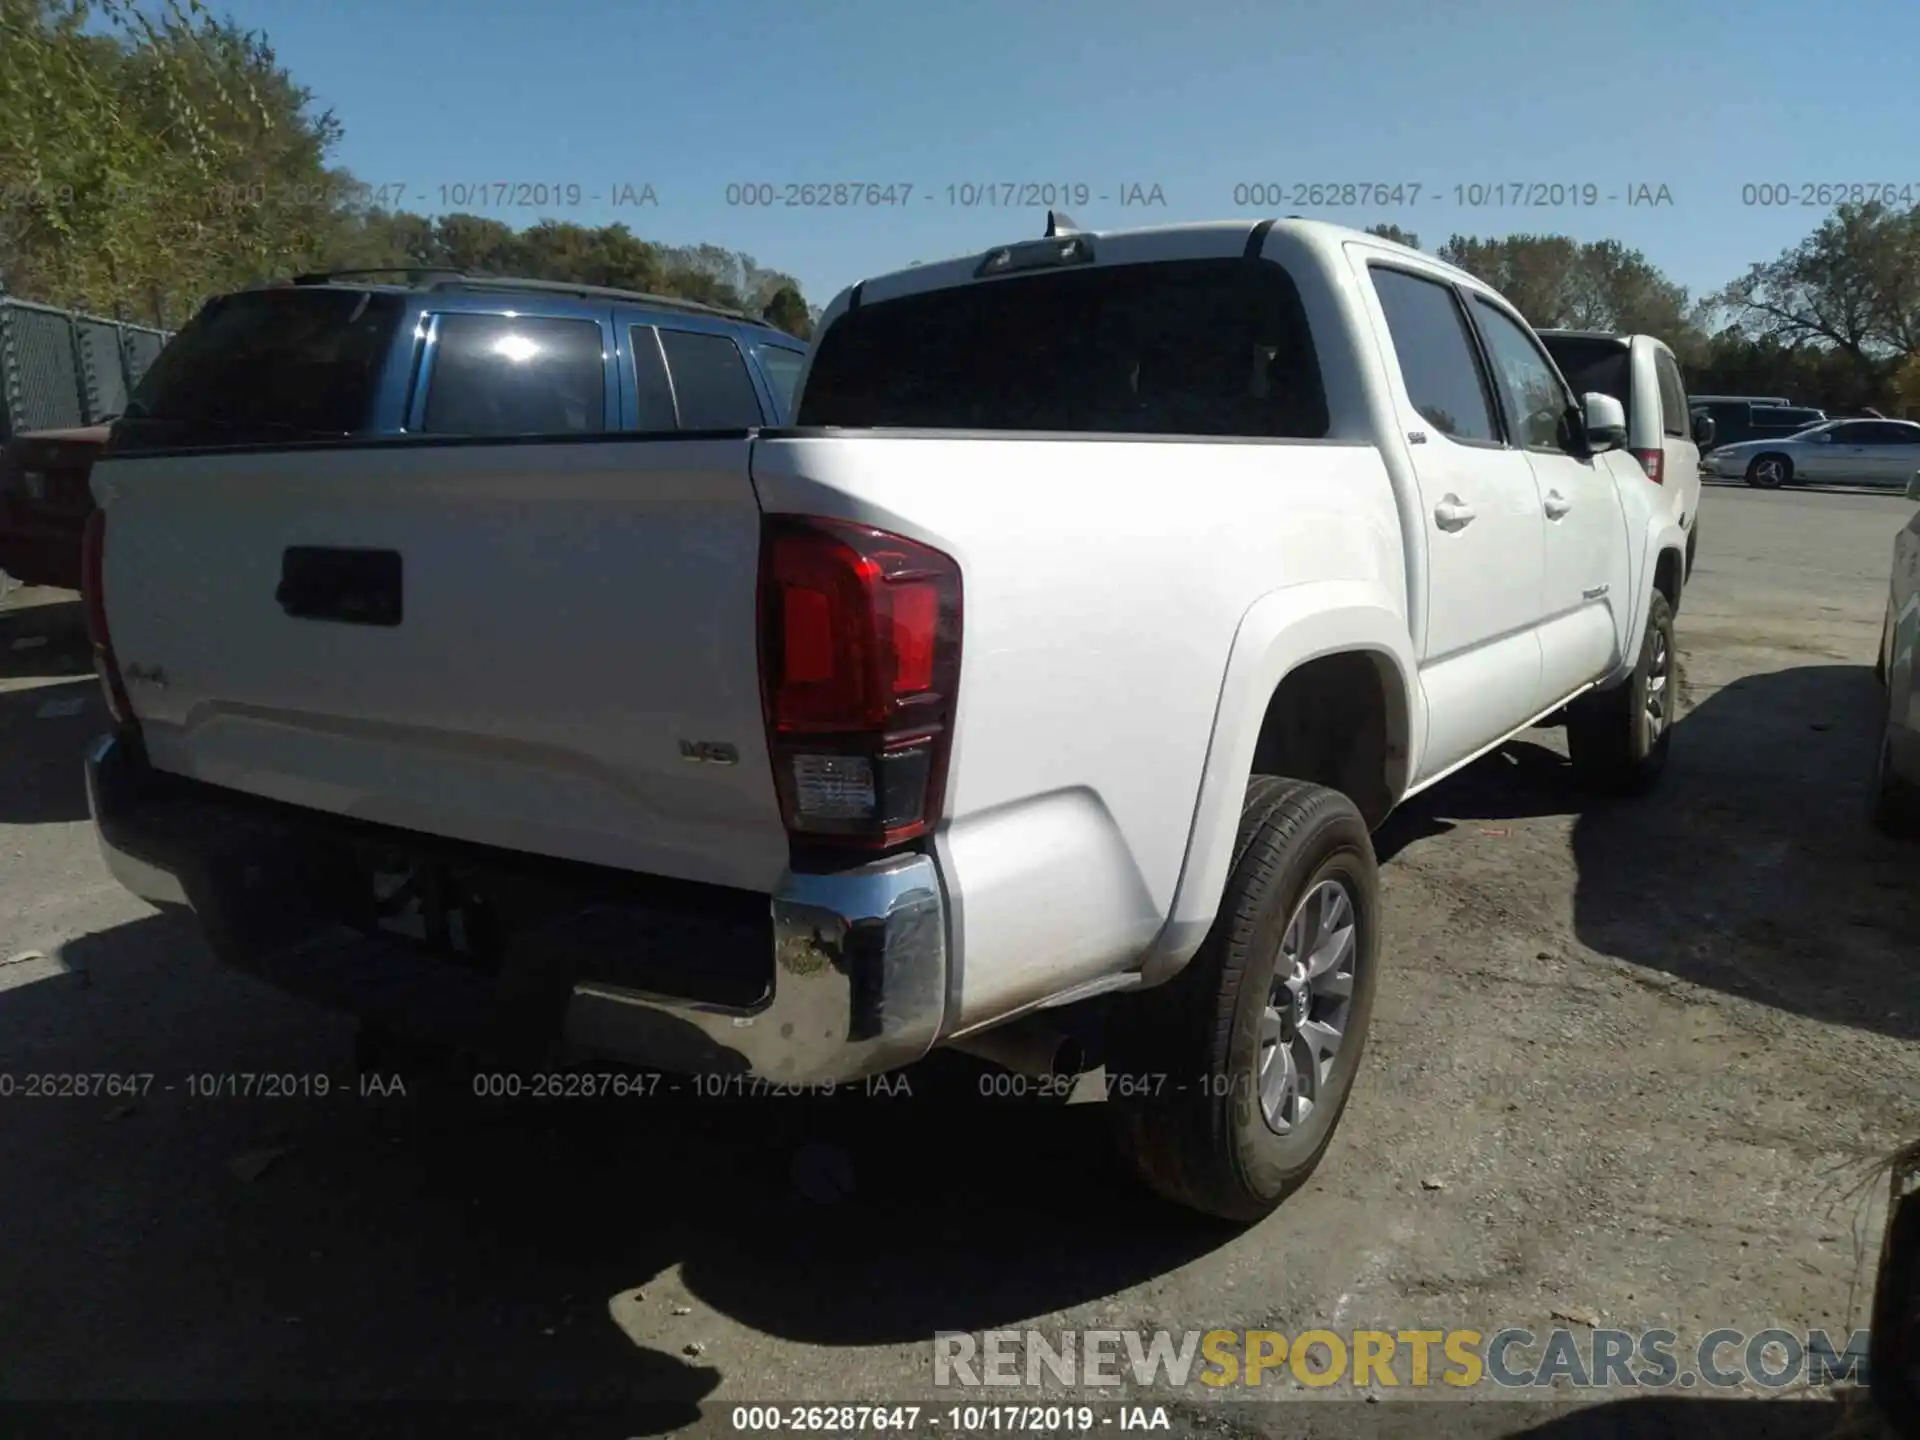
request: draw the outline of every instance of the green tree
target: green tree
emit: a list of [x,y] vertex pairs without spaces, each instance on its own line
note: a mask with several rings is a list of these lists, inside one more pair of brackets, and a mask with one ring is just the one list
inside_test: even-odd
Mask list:
[[1486,281],[1508,298],[1535,327],[1574,328],[1657,335],[1678,350],[1696,340],[1686,290],[1665,277],[1642,253],[1610,240],[1581,243],[1564,236],[1520,234],[1499,238],[1451,237],[1439,250],[1440,258]]
[[332,116],[308,114],[309,97],[280,66],[263,38],[208,16],[198,0],[165,0],[151,14],[126,0],[103,0],[91,9],[72,0],[0,0],[0,183],[9,202],[0,218],[0,275],[10,288],[52,301],[168,324],[177,322],[203,294],[321,254],[336,224],[323,156],[339,134]]
[[787,285],[778,290],[769,300],[762,313],[762,318],[784,331],[801,339],[812,340],[814,319],[797,286]]
[[1736,317],[1737,330],[1756,341],[1837,351],[1852,369],[1851,389],[1862,394],[1884,394],[1909,357],[1920,349],[1920,207],[1902,211],[1876,203],[1842,206],[1805,239],[1770,262],[1756,263],[1718,297]]
[[1418,236],[1392,223],[1382,223],[1366,227],[1366,233],[1416,249],[1420,249]]

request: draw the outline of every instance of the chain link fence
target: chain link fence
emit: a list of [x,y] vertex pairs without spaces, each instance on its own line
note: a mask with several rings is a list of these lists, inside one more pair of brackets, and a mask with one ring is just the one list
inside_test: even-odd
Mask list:
[[171,333],[16,299],[0,291],[0,441],[17,432],[97,424],[122,411],[130,394]]

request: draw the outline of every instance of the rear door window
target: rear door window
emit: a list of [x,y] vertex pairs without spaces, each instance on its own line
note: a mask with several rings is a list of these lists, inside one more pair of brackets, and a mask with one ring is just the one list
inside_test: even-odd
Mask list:
[[1906,446],[1920,443],[1920,429],[1894,422],[1881,421],[1867,423],[1868,437],[1862,443],[1880,446]]
[[756,427],[765,423],[756,391],[739,346],[730,336],[661,327],[659,333],[672,383],[680,430],[732,430]]
[[605,429],[605,377],[602,327],[592,319],[465,313],[440,314],[420,429],[426,433],[483,437],[596,433]]
[[1490,387],[1454,290],[1442,283],[1375,265],[1369,268],[1393,344],[1409,401],[1422,417],[1452,439],[1492,444],[1500,442]]
[[1293,281],[1278,264],[1233,259],[1074,267],[975,282],[863,305],[839,317],[817,342],[795,422],[805,426],[960,429],[985,431],[1194,435],[1222,437],[1321,438],[1330,425],[1318,361]]
[[404,305],[397,293],[289,286],[231,294],[211,300],[163,349],[143,377],[114,433],[115,450],[308,441],[364,433],[372,427],[377,391]]
[[1561,438],[1571,400],[1559,375],[1528,332],[1504,310],[1478,295],[1473,302],[1476,323],[1484,339],[1507,413],[1509,433],[1517,443],[1541,452],[1564,453]]

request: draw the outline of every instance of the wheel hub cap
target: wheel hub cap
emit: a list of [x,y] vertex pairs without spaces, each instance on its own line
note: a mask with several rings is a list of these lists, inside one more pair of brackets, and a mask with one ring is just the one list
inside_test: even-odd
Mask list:
[[1650,640],[1652,651],[1649,664],[1645,706],[1649,743],[1657,742],[1669,721],[1669,684],[1671,668],[1671,655],[1665,634],[1656,629]]
[[1264,1119],[1276,1133],[1287,1134],[1310,1115],[1326,1089],[1349,1024],[1357,957],[1357,915],[1351,894],[1342,880],[1325,880],[1308,893],[1294,913],[1284,933],[1272,988],[1262,1017],[1256,1063],[1256,1086]]

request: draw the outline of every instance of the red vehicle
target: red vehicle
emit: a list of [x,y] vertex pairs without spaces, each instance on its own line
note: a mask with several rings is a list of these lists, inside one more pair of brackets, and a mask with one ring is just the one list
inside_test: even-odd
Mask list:
[[109,427],[104,425],[28,432],[15,435],[0,448],[0,569],[23,584],[78,590],[80,586],[82,534],[94,504],[89,485],[90,470],[105,443]]

